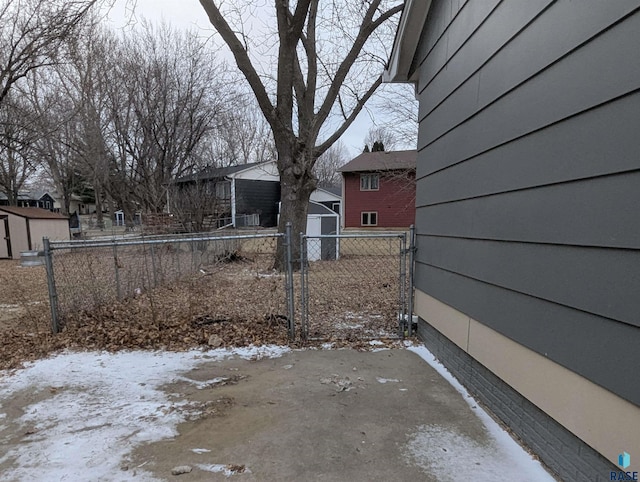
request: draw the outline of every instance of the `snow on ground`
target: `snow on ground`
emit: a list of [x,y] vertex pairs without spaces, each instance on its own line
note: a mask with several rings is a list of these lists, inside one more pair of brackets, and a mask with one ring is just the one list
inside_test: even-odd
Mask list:
[[471,438],[450,428],[437,425],[421,426],[410,438],[406,453],[407,457],[426,471],[435,475],[439,481],[468,480],[484,481],[503,480],[516,480],[524,482],[555,482],[554,478],[499,425],[480,406],[476,401],[458,381],[433,355],[426,347],[406,342],[407,349],[419,355],[457,390],[467,402],[486,427],[491,443],[479,443]]
[[275,346],[265,346],[230,350],[194,351],[179,353],[166,352],[68,353],[33,363],[9,376],[0,377],[0,434],[6,420],[6,402],[28,390],[41,400],[24,408],[25,414],[18,420],[27,435],[19,444],[0,457],[0,463],[13,460],[16,468],[3,474],[3,479],[24,481],[43,480],[87,480],[150,481],[154,479],[142,469],[121,471],[129,453],[138,445],[177,436],[176,427],[189,413],[180,409],[185,402],[170,399],[160,388],[201,363],[219,360],[232,356],[247,358],[280,356],[289,349]]
[[[159,388],[174,380],[184,380],[182,374],[203,363],[235,356],[245,358],[277,357],[287,352],[288,348],[268,346],[229,350],[195,351],[179,353],[166,352],[68,353],[29,364],[27,368],[11,374],[0,372],[0,434],[7,429],[7,403],[16,397],[33,396],[36,402],[24,407],[24,415],[18,420],[25,437],[5,454],[0,454],[0,463],[13,461],[13,469],[3,474],[3,480],[27,481],[40,480],[90,480],[151,481],[156,480],[141,467],[131,467],[126,471],[121,470],[133,449],[143,443],[174,437],[177,425],[187,417],[191,408],[183,401],[172,399]],[[441,480],[465,479],[482,481],[487,480],[554,481],[552,477],[476,404],[466,391],[425,347],[407,344],[409,349],[419,355],[460,392],[486,426],[491,442],[481,444],[449,428],[436,425],[419,427],[410,435],[405,454],[407,461],[418,465]],[[213,472],[225,471],[223,466],[212,465],[199,468]],[[397,382],[393,379],[377,378],[379,383]],[[5,436],[0,442],[5,445],[11,441]],[[208,450],[195,448],[194,452]]]

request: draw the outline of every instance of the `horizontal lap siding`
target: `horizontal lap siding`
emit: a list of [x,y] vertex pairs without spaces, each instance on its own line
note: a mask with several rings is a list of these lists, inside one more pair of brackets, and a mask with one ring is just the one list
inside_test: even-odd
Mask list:
[[417,220],[420,225],[420,234],[429,235],[553,244],[640,250],[640,170],[623,173],[518,190],[491,195],[437,204],[418,210]]
[[[638,169],[638,113],[640,109],[640,92],[637,92],[529,134],[514,142],[505,144],[473,157],[471,161],[459,163],[421,178],[421,189],[418,193],[417,205],[421,207],[463,199],[500,193],[512,190],[529,188]],[[425,162],[419,165],[419,170],[429,169]],[[597,138],[599,142],[585,142],[584,140]],[[484,175],[487,173],[499,173],[499,175]],[[615,151],[617,156],[610,156]]]
[[[591,380],[603,387],[636,404],[640,398],[640,386],[637,382],[637,368],[640,362],[638,351],[638,328],[624,323],[611,323],[606,319],[487,283],[426,265],[419,265],[416,275],[419,289],[466,313],[473,313],[473,317],[493,329],[508,336],[523,345]],[[518,326],[518,337],[511,336],[515,322]]]
[[[418,258],[421,263],[435,267],[530,296],[553,302],[571,308],[640,327],[640,320],[637,316],[640,311],[640,250],[597,249],[562,245],[552,245],[471,239],[424,236],[420,242],[421,251]],[[624,278],[624,285],[618,282]]]
[[[475,0],[468,3],[450,28],[451,34],[456,37],[452,40],[448,37],[442,41],[428,53],[428,62],[424,63],[420,72],[419,91],[429,88],[428,95],[420,105],[420,120],[442,102],[463,84],[488,61],[512,38],[526,25],[542,12],[553,0],[533,0],[525,2],[515,2],[490,0],[479,2]],[[455,28],[461,24],[461,28]]]
[[636,48],[640,42],[640,0],[609,2],[586,0],[580,2],[537,0],[523,2],[470,0],[452,15],[437,1],[427,19],[426,33],[435,25],[429,41],[423,39],[418,52],[420,115],[417,208],[418,255],[417,288],[639,405],[640,390],[629,383],[631,368],[640,366],[640,350],[630,348],[640,344],[640,229],[640,65]]
[[[458,119],[462,111],[460,103],[454,103],[454,95],[447,99],[456,107],[447,112],[456,120],[446,120],[441,114],[433,123],[430,115],[420,122],[419,148],[433,159],[427,172],[419,171],[419,177],[462,161],[487,150],[505,143],[516,141],[522,136],[634,91],[640,88],[640,62],[638,62],[637,43],[627,39],[638,37],[640,30],[640,15],[636,14],[614,28],[607,31],[570,55],[546,69],[477,112],[469,112],[470,116],[462,122]],[[437,133],[438,138],[430,142],[431,132]],[[469,96],[464,104],[474,101],[475,96]],[[519,60],[513,59],[513,68],[517,68]],[[445,123],[445,129],[441,129],[438,123]],[[477,76],[482,79],[482,69]],[[446,135],[439,134],[446,129]],[[509,68],[507,63],[502,69]]]

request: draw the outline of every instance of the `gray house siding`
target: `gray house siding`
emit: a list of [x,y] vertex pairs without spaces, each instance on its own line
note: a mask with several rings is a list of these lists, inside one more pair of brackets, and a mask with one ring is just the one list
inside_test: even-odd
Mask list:
[[640,383],[637,373],[640,362],[640,149],[640,0],[603,1],[599,0],[407,0],[385,77],[392,82],[414,82],[419,102],[419,124],[416,207],[417,238],[415,312],[419,317],[418,334],[433,354],[564,480],[610,480],[620,453],[640,448]]
[[280,182],[275,182],[254,180],[236,179],[235,184],[237,204],[237,214],[260,214],[260,225],[263,227],[272,227],[277,225],[278,203],[280,200]]
[[420,124],[417,178],[417,288],[433,296],[517,342],[541,354],[640,406],[640,384],[632,382],[640,365],[640,215],[640,165],[638,137],[640,130],[640,63],[637,58],[640,41],[640,1],[611,1],[519,1],[434,2],[415,62],[419,75]]

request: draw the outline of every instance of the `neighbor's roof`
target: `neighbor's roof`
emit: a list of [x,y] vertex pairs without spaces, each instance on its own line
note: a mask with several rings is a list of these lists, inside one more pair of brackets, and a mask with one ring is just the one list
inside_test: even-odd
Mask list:
[[339,172],[379,171],[406,169],[416,169],[417,150],[407,150],[405,151],[394,151],[370,152],[361,154],[345,165],[338,169]]
[[342,197],[342,186],[340,185],[338,186],[334,186],[318,188],[328,192],[338,197]]
[[217,167],[208,167],[197,173],[182,177],[176,180],[176,182],[184,182],[208,179],[221,179],[227,176],[261,164],[259,161],[254,163],[249,163],[219,168]]
[[[23,201],[35,201],[38,199],[34,199],[28,192],[23,191],[18,193],[18,195],[17,199]],[[3,201],[8,201],[8,198],[6,194],[2,192],[0,192],[0,200]]]
[[406,0],[405,5],[398,26],[391,55],[386,69],[383,75],[383,82],[416,82],[415,74],[411,70],[413,60],[417,50],[418,44],[433,0]]
[[68,220],[68,217],[61,214],[52,212],[44,209],[28,207],[0,206],[0,213],[4,212],[7,213],[16,215],[24,218],[33,219],[43,219]]
[[[55,190],[48,190],[44,191],[36,191],[33,195],[33,199],[41,200],[45,195],[49,195],[54,201],[58,201],[62,202],[63,196]],[[74,201],[78,201],[82,202],[83,198],[77,194],[71,193],[70,200]]]
[[339,216],[336,212],[323,205],[316,202],[310,201],[308,205],[308,214],[324,215]]

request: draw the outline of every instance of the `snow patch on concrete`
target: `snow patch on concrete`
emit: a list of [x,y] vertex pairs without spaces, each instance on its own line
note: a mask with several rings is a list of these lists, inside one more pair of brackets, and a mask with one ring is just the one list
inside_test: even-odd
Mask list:
[[435,357],[424,345],[416,345],[408,341],[404,343],[409,351],[416,353],[432,367],[458,391],[480,419],[487,430],[491,443],[479,444],[465,435],[437,426],[421,426],[416,433],[411,435],[406,454],[420,467],[435,475],[440,481],[459,480],[516,480],[526,482],[555,482],[554,478],[545,470],[540,462],[536,460],[517,443],[478,403],[461,384]]
[[395,379],[395,378],[392,379],[390,378],[376,377],[376,379],[379,383],[383,384],[390,383],[399,383],[400,381],[399,379]]
[[530,468],[509,458],[493,443],[480,443],[465,435],[440,426],[422,426],[411,436],[406,448],[406,454],[412,461],[426,472],[432,474],[440,481],[469,480],[487,481],[495,480],[539,481],[544,479],[530,471]]
[[211,453],[211,450],[203,448],[196,448],[192,449],[192,453],[193,452],[197,454]]
[[238,470],[237,466],[232,466],[220,464],[196,464],[196,467],[204,471],[214,473],[222,473],[229,478],[230,476],[242,473],[252,473],[249,469],[243,466],[240,467],[240,470]]
[[[236,349],[221,349],[204,352],[195,350],[181,353],[137,351],[114,353],[67,353],[28,364],[27,368],[11,372],[0,372],[0,418],[4,422],[2,430],[16,423],[26,433],[22,443],[0,456],[0,463],[7,463],[12,467],[3,473],[3,479],[18,481],[49,480],[88,480],[151,481],[155,480],[150,474],[140,470],[121,470],[128,465],[127,458],[136,446],[177,436],[176,426],[194,413],[184,400],[174,399],[159,388],[172,381],[184,380],[183,374],[203,363],[234,357],[253,359],[281,356],[290,349],[277,346],[261,346]],[[2,401],[9,400],[20,392],[26,392],[36,401],[24,407],[24,414],[16,420],[9,422]]]

